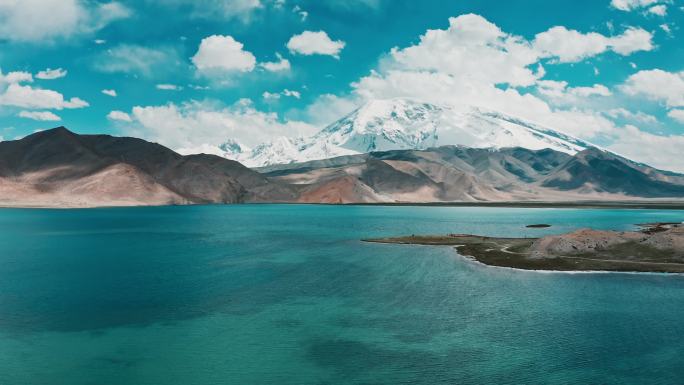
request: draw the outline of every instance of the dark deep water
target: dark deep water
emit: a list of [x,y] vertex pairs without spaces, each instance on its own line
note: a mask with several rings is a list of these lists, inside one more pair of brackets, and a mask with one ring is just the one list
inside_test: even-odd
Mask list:
[[[370,244],[359,242],[363,237],[458,232],[492,235],[533,236],[589,226],[608,229],[631,229],[634,223],[684,220],[684,211],[342,206],[249,205],[71,210],[0,209],[0,385],[29,384],[62,385],[100,384],[177,385],[210,384],[583,384],[678,384],[684,376],[684,276],[649,274],[573,274],[529,272],[487,267],[466,261],[449,248]],[[551,229],[525,229],[530,223],[551,223]]]

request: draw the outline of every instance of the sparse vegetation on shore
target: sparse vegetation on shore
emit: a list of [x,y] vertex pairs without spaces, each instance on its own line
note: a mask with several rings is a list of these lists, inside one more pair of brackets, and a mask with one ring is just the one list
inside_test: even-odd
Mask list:
[[364,241],[382,243],[454,246],[459,254],[488,265],[529,270],[653,272],[684,273],[684,225],[671,223],[642,224],[642,230],[633,232],[602,231],[589,229],[582,229],[570,233],[539,238],[502,238],[462,234],[451,234],[440,236],[425,236],[413,235],[405,237],[370,239]]

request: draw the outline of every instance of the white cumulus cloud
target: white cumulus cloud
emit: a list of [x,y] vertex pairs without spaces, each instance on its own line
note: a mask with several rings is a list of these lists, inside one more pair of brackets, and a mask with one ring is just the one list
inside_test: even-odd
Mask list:
[[81,108],[86,107],[90,104],[80,98],[74,97],[67,99],[59,92],[52,90],[39,88],[35,88],[24,83],[32,83],[34,79],[31,73],[20,71],[9,72],[5,75],[0,69],[0,106],[18,107],[28,109],[50,109]]
[[14,83],[29,82],[33,82],[33,76],[31,73],[22,71],[15,71],[4,74],[0,68],[0,86]]
[[276,100],[281,98],[281,96],[288,97],[292,97],[298,99],[302,98],[301,97],[301,93],[298,91],[294,90],[284,89],[283,91],[274,93],[266,91],[262,94],[262,97],[266,100]]
[[276,54],[278,61],[269,62],[265,62],[260,64],[261,67],[268,71],[273,72],[289,71],[291,69],[291,65],[289,61],[280,54]]
[[173,84],[157,84],[156,87],[157,89],[162,90],[175,91],[179,91],[183,89],[183,88],[184,87]]
[[251,52],[244,50],[244,45],[236,40],[231,36],[213,35],[202,39],[197,52],[192,58],[193,64],[202,72],[211,72],[215,71],[222,72],[250,72],[255,68],[256,62],[256,58]]
[[90,34],[101,29],[115,20],[126,18],[132,14],[131,10],[119,2],[104,2],[77,0],[1,0],[0,5],[0,39],[22,42],[35,42],[40,43],[49,42],[59,39],[71,38],[80,35]]
[[611,0],[611,6],[619,10],[624,11],[630,11],[650,6],[661,1],[659,0]]
[[297,99],[300,99],[301,97],[301,93],[298,91],[285,89],[283,92],[282,92],[284,96],[293,97]]
[[642,51],[650,51],[654,49],[654,46],[652,40],[653,36],[651,32],[638,28],[630,27],[621,35],[611,37],[609,40],[609,46],[611,50],[623,56],[627,56],[635,52]]
[[680,123],[684,124],[684,109],[674,109],[670,111],[669,111],[667,115],[672,119]]
[[131,116],[127,113],[122,111],[116,110],[112,110],[107,116],[107,118],[114,121],[131,122],[132,120]]
[[280,99],[281,95],[280,93],[273,93],[268,91],[264,91],[262,94],[263,99],[268,100],[275,100]]
[[184,153],[207,152],[206,148],[215,148],[218,152],[218,146],[228,139],[234,138],[248,146],[255,146],[279,136],[288,136],[309,135],[315,132],[316,128],[308,124],[295,120],[283,121],[276,113],[267,113],[255,109],[250,101],[242,100],[227,107],[208,102],[189,102],[178,105],[173,103],[157,106],[137,106],[132,109],[131,117],[133,121],[128,127],[131,134],[161,143],[169,147]]
[[684,148],[684,135],[657,135],[640,130],[634,126],[626,126],[613,144],[609,145],[608,149],[612,150],[631,159],[637,160],[658,168],[680,172],[684,172],[684,163],[680,161],[682,152],[682,148]]
[[667,6],[663,4],[659,4],[648,9],[648,13],[653,14],[659,16],[663,16],[663,17],[667,15]]
[[684,106],[684,71],[676,73],[666,71],[659,69],[643,70],[629,76],[621,88],[624,92],[630,95],[642,95],[652,100],[660,101],[670,107],[680,107]]
[[112,89],[103,89],[101,92],[106,95],[113,97],[117,97],[117,93],[116,90]]
[[479,15],[469,14],[449,18],[449,27],[445,30],[429,30],[421,36],[418,44],[401,49],[393,48],[390,54],[392,67],[443,73],[465,78],[470,82],[505,83],[524,86],[533,84],[537,77],[529,67],[538,61],[538,53],[522,38],[504,33],[500,28]]
[[560,62],[576,62],[602,53],[611,50],[621,55],[626,56],[637,51],[648,51],[654,49],[651,33],[639,28],[629,28],[620,35],[608,37],[596,32],[583,33],[560,26],[556,26],[535,36],[534,47],[545,56],[556,58]]
[[630,111],[624,108],[615,108],[607,111],[606,115],[614,119],[621,118],[631,121],[648,124],[658,124],[658,119],[654,116],[640,111],[634,112]]
[[30,86],[16,83],[12,83],[3,90],[5,91],[0,91],[0,105],[32,109],[72,109],[81,108],[89,106],[87,102],[79,98],[75,97],[66,100],[60,92],[47,89],[34,88]]
[[571,87],[567,81],[541,80],[537,82],[537,88],[540,93],[549,98],[549,100],[557,104],[574,105],[581,104],[583,101],[593,97],[604,97],[611,96],[612,92],[604,85],[600,84],[595,84],[591,86],[585,86]]
[[38,72],[35,77],[39,79],[47,80],[51,80],[65,77],[67,75],[67,71],[61,68],[55,69],[51,69],[49,68],[45,70]]
[[287,47],[291,52],[306,55],[328,55],[339,59],[339,54],[346,44],[344,41],[338,40],[332,40],[325,31],[305,31],[300,34],[292,36],[288,42]]
[[59,121],[62,119],[55,114],[49,111],[20,111],[18,115],[20,117],[40,121]]

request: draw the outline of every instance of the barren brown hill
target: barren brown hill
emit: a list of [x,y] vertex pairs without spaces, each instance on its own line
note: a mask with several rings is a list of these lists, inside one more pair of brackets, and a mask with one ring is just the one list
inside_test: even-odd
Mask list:
[[78,135],[62,127],[29,135],[21,140],[0,142],[0,204],[14,206],[80,207],[112,205],[146,205],[280,201],[293,201],[298,194],[291,187],[282,185],[233,161],[210,155],[183,156],[165,147],[139,139],[104,135]]
[[0,206],[74,207],[259,202],[350,203],[512,202],[616,201],[662,199],[684,202],[684,175],[655,169],[598,149],[587,149],[574,156],[548,149],[535,151],[521,148],[489,149],[447,146],[424,150],[401,150],[340,157],[304,163],[274,166],[256,171],[221,157],[203,154],[183,156],[163,146],[135,138],[104,135],[78,135],[62,127],[30,135],[20,140],[0,142]]
[[549,149],[531,150],[521,148],[481,149],[458,146],[444,146],[426,150],[400,150],[357,155],[296,164],[273,166],[261,169],[266,175],[281,182],[301,185],[304,191],[299,201],[306,202],[349,203],[360,202],[451,202],[554,201],[607,200],[613,201],[658,199],[679,200],[684,198],[684,175],[659,170],[629,160],[606,151],[590,148],[573,156]]

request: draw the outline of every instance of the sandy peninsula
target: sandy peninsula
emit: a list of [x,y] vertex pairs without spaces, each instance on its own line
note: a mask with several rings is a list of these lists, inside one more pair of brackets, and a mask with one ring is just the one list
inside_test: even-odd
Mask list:
[[623,232],[582,229],[569,233],[538,238],[502,238],[463,234],[452,234],[437,236],[425,236],[415,235],[391,238],[368,239],[363,241],[381,243],[454,246],[459,254],[471,258],[487,265],[532,270],[571,271],[607,271],[684,273],[684,225],[680,223],[655,223],[639,225],[641,230]]

